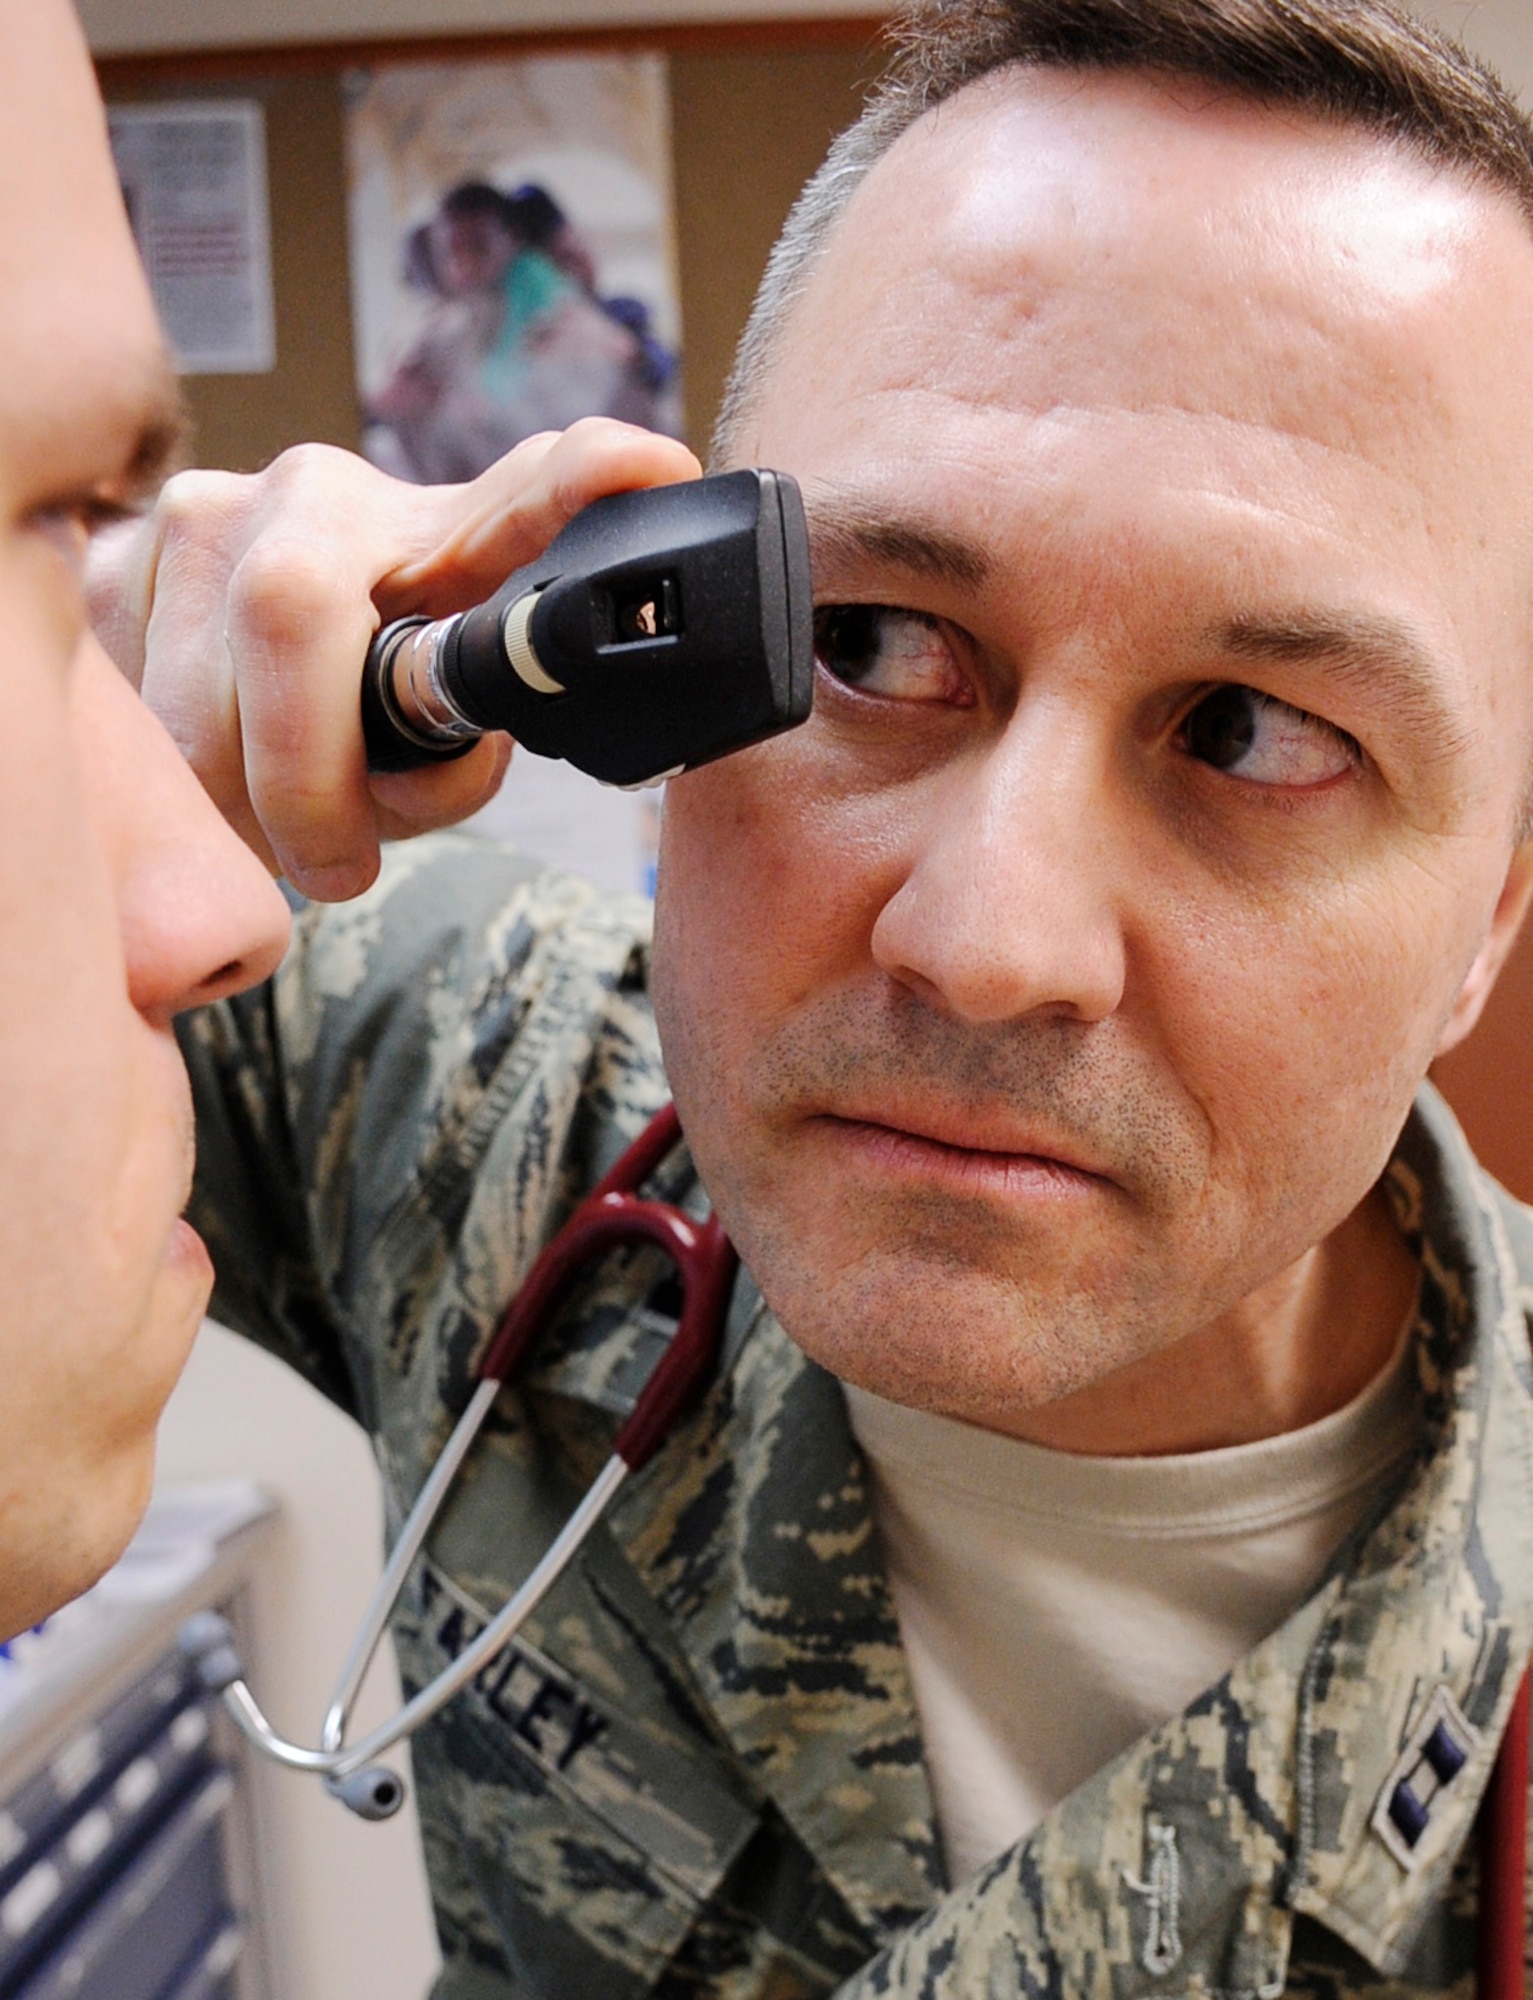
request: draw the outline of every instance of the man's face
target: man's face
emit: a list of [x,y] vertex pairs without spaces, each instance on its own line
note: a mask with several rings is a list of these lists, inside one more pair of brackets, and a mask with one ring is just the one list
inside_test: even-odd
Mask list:
[[998,1428],[1218,1320],[1340,1227],[1373,1187],[1434,1050],[1468,1026],[1484,984],[1533,742],[1530,643],[1533,245],[1512,206],[1351,133],[1136,79],[1013,73],[969,90],[909,131],[858,192],[798,304],[737,457],[795,473],[811,514],[822,645],[815,718],[800,731],[671,787],[661,874],[658,995],[668,1063],[692,1148],[728,1228],[793,1338],[846,1379]]
[[87,633],[79,581],[86,531],[103,510],[132,498],[173,430],[175,406],[153,314],[128,236],[84,49],[60,0],[0,0],[0,593],[6,760],[0,800],[0,1160],[0,1632],[11,1633],[88,1584],[122,1547],[148,1493],[154,1424],[198,1325],[211,1282],[205,1250],[178,1219],[187,1191],[192,1147],[188,1091],[169,1025],[174,1011],[268,971],[286,939],[286,911],[272,883],[214,813],[172,746]]

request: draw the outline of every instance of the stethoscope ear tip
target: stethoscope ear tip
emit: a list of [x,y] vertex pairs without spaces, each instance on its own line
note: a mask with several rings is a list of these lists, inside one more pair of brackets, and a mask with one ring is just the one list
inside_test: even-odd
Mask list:
[[392,1817],[404,1803],[407,1791],[404,1782],[395,1772],[381,1765],[371,1765],[341,1776],[327,1776],[324,1780],[325,1789],[354,1813],[365,1820],[380,1821]]

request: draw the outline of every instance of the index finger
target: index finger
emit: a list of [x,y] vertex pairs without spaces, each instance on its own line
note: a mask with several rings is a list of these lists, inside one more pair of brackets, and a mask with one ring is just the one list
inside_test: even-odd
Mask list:
[[608,418],[583,419],[561,433],[542,433],[525,441],[469,484],[453,490],[458,502],[431,543],[395,565],[379,579],[376,598],[389,618],[422,611],[441,613],[465,608],[492,594],[512,571],[535,559],[582,507],[610,494],[702,477],[702,466],[693,453],[677,440]]

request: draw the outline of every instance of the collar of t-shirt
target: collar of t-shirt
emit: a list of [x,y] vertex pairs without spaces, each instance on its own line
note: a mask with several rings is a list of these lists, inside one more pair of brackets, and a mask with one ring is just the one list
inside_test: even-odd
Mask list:
[[1354,1401],[1317,1423],[1252,1445],[1158,1458],[1098,1458],[1051,1451],[847,1388],[852,1428],[872,1470],[874,1506],[918,1708],[950,1879],[955,1883],[1026,1835],[1053,1805],[1141,1736],[1181,1710],[1289,1615],[1318,1579],[1332,1553],[1376,1497],[1415,1437],[1418,1409],[1413,1353],[1403,1337],[1389,1365]]

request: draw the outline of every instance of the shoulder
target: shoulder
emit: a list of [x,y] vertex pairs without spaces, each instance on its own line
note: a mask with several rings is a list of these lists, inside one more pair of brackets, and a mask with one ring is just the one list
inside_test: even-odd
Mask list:
[[490,842],[444,834],[388,851],[379,880],[368,894],[346,905],[308,905],[298,913],[292,949],[275,979],[276,1015],[290,1077],[320,1083],[331,1066],[365,1055],[410,1062],[422,1087],[440,1089],[467,1062],[481,1070],[534,1015],[575,1035],[591,1033],[622,992],[643,1000],[648,988],[649,910],[641,898],[602,898],[589,886]]
[[287,1108],[300,1157],[326,1204],[343,1203],[329,1227],[374,1240],[404,1204],[453,1205],[493,1148],[513,1186],[523,1183],[535,1160],[558,1161],[586,1102],[637,1107],[631,1125],[663,1094],[658,1044],[648,994],[650,913],[643,898],[601,897],[587,885],[471,836],[432,837],[389,852],[379,883],[355,903],[301,910],[291,952],[276,977],[273,1006]]
[[385,990],[431,966],[440,976],[477,974],[480,981],[521,973],[537,954],[604,967],[612,962],[614,946],[625,964],[631,955],[647,956],[651,925],[649,906],[642,898],[602,896],[589,885],[498,843],[462,833],[444,833],[386,849],[378,881],[365,895],[343,905],[304,904],[297,914],[293,947],[278,976],[278,984],[318,1004],[351,1003],[360,993]]

